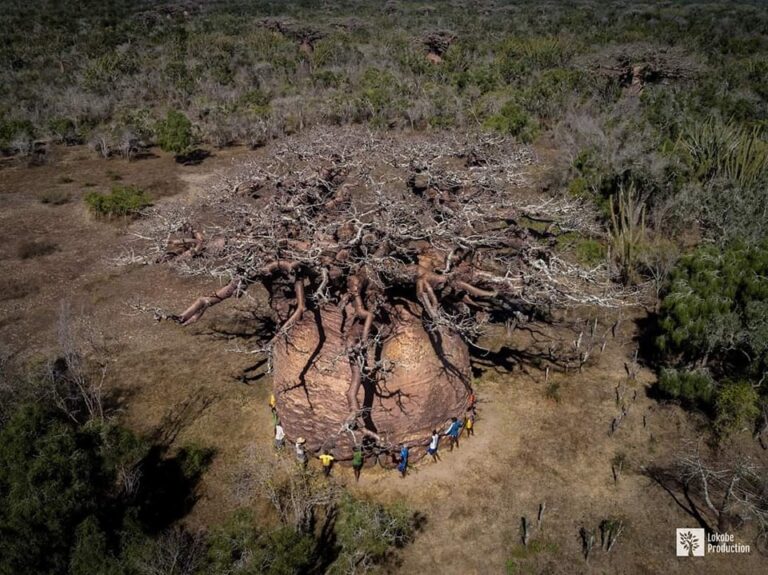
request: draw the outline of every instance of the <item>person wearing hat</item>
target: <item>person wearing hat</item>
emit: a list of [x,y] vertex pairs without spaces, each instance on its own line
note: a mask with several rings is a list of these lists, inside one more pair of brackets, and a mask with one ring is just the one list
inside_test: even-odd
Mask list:
[[298,461],[302,464],[302,466],[306,467],[308,460],[304,446],[306,440],[302,437],[298,437],[295,443],[296,456]]

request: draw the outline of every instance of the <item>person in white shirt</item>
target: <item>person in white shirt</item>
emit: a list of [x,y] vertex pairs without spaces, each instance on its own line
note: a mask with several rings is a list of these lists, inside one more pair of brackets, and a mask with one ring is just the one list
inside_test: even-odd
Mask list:
[[433,430],[432,433],[431,440],[428,447],[427,452],[432,458],[434,462],[440,461],[440,457],[438,451],[440,435],[437,430]]
[[275,436],[274,441],[275,445],[275,449],[279,451],[283,449],[284,445],[285,435],[283,428],[279,421],[275,426]]

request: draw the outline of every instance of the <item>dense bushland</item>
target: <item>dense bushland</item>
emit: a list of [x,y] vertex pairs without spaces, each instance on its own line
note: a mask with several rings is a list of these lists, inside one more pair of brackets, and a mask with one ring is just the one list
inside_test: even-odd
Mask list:
[[659,384],[662,391],[696,406],[714,411],[717,431],[723,434],[746,429],[750,431],[768,395],[766,376],[768,369],[768,244],[764,241],[758,245],[733,244],[723,250],[710,246],[705,246],[682,258],[670,276],[669,286],[663,296],[659,316],[659,333],[655,343],[662,357],[672,368],[663,370]]
[[[75,354],[67,353],[54,362],[21,371],[0,357],[0,574],[6,575],[41,574],[98,575],[152,575],[159,573],[218,575],[225,573],[286,575],[331,569],[335,573],[358,573],[392,559],[390,551],[409,542],[416,526],[414,515],[402,506],[388,507],[352,498],[336,485],[288,460],[283,462],[289,477],[271,477],[271,488],[283,494],[297,478],[329,493],[321,506],[311,502],[312,492],[291,493],[291,503],[312,505],[312,521],[302,526],[286,523],[267,526],[245,505],[224,524],[203,531],[186,528],[177,523],[194,507],[198,483],[215,453],[194,443],[173,448],[163,440],[162,428],[151,437],[138,437],[110,416],[110,399],[91,378],[93,373]],[[257,489],[248,494],[255,499],[266,496],[268,490]]]
[[220,147],[236,143],[255,145],[318,124],[364,123],[376,128],[491,130],[513,135],[526,143],[540,137],[557,147],[562,164],[553,176],[553,187],[596,200],[610,219],[609,199],[632,186],[634,211],[644,210],[648,233],[635,236],[630,262],[614,249],[626,280],[637,281],[633,268],[662,277],[669,265],[669,245],[660,257],[658,236],[700,225],[705,235],[721,243],[747,236],[752,242],[766,234],[766,92],[764,79],[768,66],[768,17],[758,2],[657,4],[620,2],[530,3],[487,2],[469,8],[459,3],[428,7],[416,2],[336,2],[319,7],[312,3],[263,1],[187,4],[143,2],[83,2],[71,7],[52,2],[30,4],[5,0],[0,16],[0,146],[5,152],[32,153],[34,139],[89,143],[100,155],[133,158],[142,147],[154,144],[181,156],[199,141]]

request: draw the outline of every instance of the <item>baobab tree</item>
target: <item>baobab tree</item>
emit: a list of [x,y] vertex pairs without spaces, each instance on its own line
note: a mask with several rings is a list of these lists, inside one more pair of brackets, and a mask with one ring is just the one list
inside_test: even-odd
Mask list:
[[531,152],[505,139],[469,137],[460,140],[372,135],[361,130],[323,130],[283,142],[229,173],[222,182],[191,207],[168,206],[157,211],[138,235],[155,241],[147,257],[176,267],[182,273],[219,277],[221,287],[197,299],[181,313],[158,312],[158,317],[174,320],[184,327],[198,321],[210,308],[230,298],[244,297],[256,283],[266,288],[275,328],[254,350],[268,357],[279,414],[289,440],[304,435],[311,449],[333,448],[338,458],[351,457],[353,446],[362,443],[386,452],[402,442],[410,443],[418,456],[432,429],[464,414],[471,389],[470,351],[486,324],[513,319],[518,327],[549,318],[554,307],[615,303],[615,294],[604,267],[584,271],[553,254],[551,237],[555,219],[559,230],[583,229],[591,221],[573,201],[526,202],[524,169],[533,161]]

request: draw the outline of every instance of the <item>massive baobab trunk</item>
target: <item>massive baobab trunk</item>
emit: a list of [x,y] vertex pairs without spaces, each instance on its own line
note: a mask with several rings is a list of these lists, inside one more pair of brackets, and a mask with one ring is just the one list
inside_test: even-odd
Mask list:
[[[254,282],[266,287],[276,330],[261,341],[257,350],[270,358],[278,411],[289,439],[305,436],[311,449],[331,448],[338,459],[350,458],[353,446],[363,443],[380,453],[394,450],[399,443],[408,443],[420,456],[432,430],[464,414],[471,385],[468,349],[487,322],[513,319],[517,325],[545,316],[553,304],[579,304],[609,297],[607,283],[596,284],[598,274],[574,268],[551,252],[554,220],[542,213],[542,205],[557,213],[561,229],[573,230],[589,222],[566,202],[544,201],[541,206],[524,206],[513,190],[522,179],[519,169],[531,159],[529,152],[505,140],[469,139],[463,142],[409,137],[376,137],[361,131],[323,132],[317,140],[311,134],[277,147],[274,154],[242,168],[194,207],[161,210],[143,237],[156,237],[155,258],[190,274],[206,273],[224,280],[218,288],[195,300],[181,315],[165,315],[185,326],[200,319],[208,308],[230,298],[243,296]],[[549,223],[546,232],[533,233],[519,222],[523,217]]]
[[355,423],[355,414],[359,411],[362,425],[379,436],[383,444],[406,442],[417,446],[415,455],[420,455],[423,440],[437,427],[442,427],[450,417],[462,414],[466,408],[470,387],[469,355],[466,345],[456,333],[433,334],[441,341],[434,343],[424,328],[418,311],[400,307],[389,338],[382,342],[375,361],[391,368],[365,380],[357,389],[350,389],[353,368],[346,356],[343,328],[344,314],[334,306],[328,306],[306,316],[292,328],[290,342],[284,339],[275,344],[273,363],[274,372],[273,385],[278,403],[278,411],[288,434],[293,437],[305,436],[311,449],[333,448],[337,458],[351,457],[353,447],[359,440],[348,428]]

